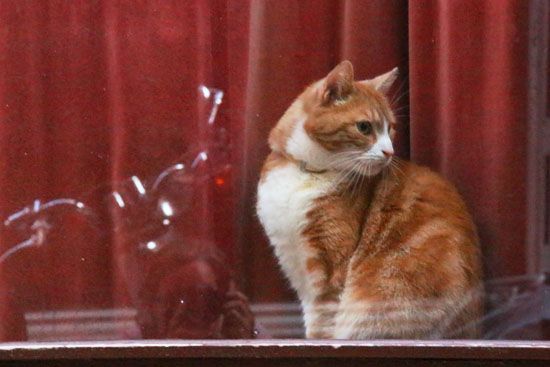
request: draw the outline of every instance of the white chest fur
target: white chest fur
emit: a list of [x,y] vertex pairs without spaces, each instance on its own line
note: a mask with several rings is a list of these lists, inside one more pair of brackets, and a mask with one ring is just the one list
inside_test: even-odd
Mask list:
[[312,286],[317,277],[306,272],[306,261],[315,255],[312,250],[307,244],[302,234],[304,228],[307,224],[307,214],[311,209],[316,199],[327,193],[331,184],[329,175],[315,175],[301,171],[296,164],[288,163],[287,165],[273,169],[259,185],[258,190],[257,212],[260,220],[270,240],[281,267],[295,289],[303,303],[308,303],[316,296]]

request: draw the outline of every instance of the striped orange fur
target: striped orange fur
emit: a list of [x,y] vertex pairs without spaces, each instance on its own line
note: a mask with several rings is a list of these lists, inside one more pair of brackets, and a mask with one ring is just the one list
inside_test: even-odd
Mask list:
[[393,157],[393,142],[395,131],[395,119],[385,94],[395,79],[396,69],[371,80],[354,81],[352,64],[345,60],[323,79],[309,86],[288,109],[271,133],[269,141],[272,152],[265,163],[258,188],[257,212],[286,276],[297,293],[302,305],[307,338],[475,338],[478,334],[476,321],[481,317],[483,292],[481,281],[480,250],[475,226],[462,199],[452,184],[430,170]]

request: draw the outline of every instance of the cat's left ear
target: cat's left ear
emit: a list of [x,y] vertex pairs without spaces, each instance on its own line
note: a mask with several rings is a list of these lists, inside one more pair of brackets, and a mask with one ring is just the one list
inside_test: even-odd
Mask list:
[[390,71],[380,75],[372,79],[364,80],[360,82],[369,85],[378,91],[382,93],[387,93],[397,78],[398,74],[398,68],[396,67]]
[[328,104],[346,99],[353,91],[353,82],[354,78],[353,67],[350,61],[345,60],[336,66],[323,80],[320,92],[323,105],[324,104]]

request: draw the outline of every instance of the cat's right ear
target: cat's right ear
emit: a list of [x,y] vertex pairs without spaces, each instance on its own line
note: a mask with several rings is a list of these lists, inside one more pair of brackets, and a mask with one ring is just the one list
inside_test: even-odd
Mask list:
[[353,71],[353,67],[350,61],[345,60],[338,64],[324,79],[322,84],[320,93],[322,101],[325,105],[344,100],[353,92],[353,84],[354,78]]
[[359,82],[369,85],[378,91],[382,93],[388,93],[388,92],[398,76],[398,68],[396,67],[389,71],[370,80],[366,80]]

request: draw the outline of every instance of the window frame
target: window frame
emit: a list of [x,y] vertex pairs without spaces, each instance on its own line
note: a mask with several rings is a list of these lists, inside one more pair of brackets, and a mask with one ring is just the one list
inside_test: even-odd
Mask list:
[[413,365],[423,365],[429,361],[433,363],[449,362],[464,365],[478,365],[482,360],[484,365],[502,365],[503,361],[530,365],[547,365],[550,360],[550,341],[472,341],[452,340],[436,341],[390,340],[357,341],[343,340],[267,340],[165,340],[133,341],[25,343],[8,343],[0,344],[0,366],[20,365],[22,361],[31,364],[35,362],[42,366],[72,366],[77,361],[94,361],[94,365],[111,365],[126,364],[140,360],[139,365],[170,365],[177,362],[202,360],[203,365],[215,365],[225,361],[239,361],[240,366],[258,365],[258,361],[287,365],[309,363],[318,363],[330,361],[333,366],[348,365],[352,361],[374,362],[383,364],[391,362],[406,361]]
[[[203,366],[218,365],[224,361],[231,361],[241,367],[271,364],[286,365],[320,365],[330,360],[330,366],[353,366],[355,362],[370,362],[374,365],[391,365],[399,361],[408,361],[407,365],[439,365],[442,361],[452,365],[501,366],[504,360],[509,364],[534,366],[550,365],[550,341],[435,340],[431,341],[409,340],[375,340],[369,341],[331,340],[265,339],[261,340],[150,340],[79,342],[50,342],[46,343],[24,342],[0,343],[0,366],[31,365],[50,366],[74,366],[75,361],[96,365],[127,365],[132,361],[140,361],[135,364],[156,366],[177,365],[184,361],[194,361]],[[530,168],[531,182],[540,182],[542,162],[539,157],[550,154],[550,145],[544,143],[550,141],[550,118],[545,107],[549,56],[539,50],[548,50],[548,4],[541,0],[531,1],[532,22],[531,27],[532,36],[531,49],[532,57],[530,85],[531,94],[530,127],[531,149],[530,154],[533,158]],[[542,216],[542,194],[540,186],[532,186],[530,190],[530,223],[536,223],[530,230],[530,242],[534,248],[530,269],[537,273],[540,267]],[[540,145],[545,148],[543,155],[537,149]]]

